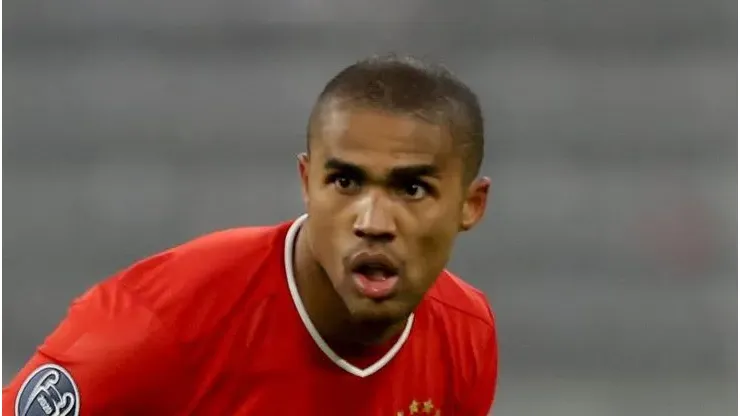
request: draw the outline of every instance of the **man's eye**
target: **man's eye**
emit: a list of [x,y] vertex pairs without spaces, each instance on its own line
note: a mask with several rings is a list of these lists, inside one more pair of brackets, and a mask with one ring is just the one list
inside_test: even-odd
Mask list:
[[418,183],[412,183],[402,187],[402,192],[404,196],[410,199],[415,200],[421,199],[427,196],[428,191],[426,186],[422,184]]
[[335,179],[335,183],[338,187],[343,188],[348,188],[352,186],[353,184],[352,180],[348,178],[344,177],[339,177]]
[[346,176],[337,175],[330,178],[330,182],[340,190],[347,192],[348,191],[353,191],[359,187],[359,185],[357,181],[351,178]]

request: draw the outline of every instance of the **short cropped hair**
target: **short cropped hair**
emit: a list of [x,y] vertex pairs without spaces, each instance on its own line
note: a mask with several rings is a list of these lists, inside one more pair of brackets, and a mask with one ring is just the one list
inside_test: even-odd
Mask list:
[[471,180],[478,175],[484,154],[484,122],[478,98],[472,90],[445,67],[408,56],[386,55],[367,58],[345,68],[329,81],[320,94],[314,107],[308,129],[308,142],[310,148],[313,123],[319,118],[325,104],[336,99],[352,104],[415,116],[436,124],[446,124],[463,152],[467,180]]

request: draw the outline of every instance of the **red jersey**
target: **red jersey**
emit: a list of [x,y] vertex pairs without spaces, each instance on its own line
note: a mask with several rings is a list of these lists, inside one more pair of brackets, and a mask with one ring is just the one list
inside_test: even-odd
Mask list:
[[144,260],[101,283],[73,302],[67,316],[3,392],[3,411],[9,415],[246,415],[452,415],[487,416],[492,405],[497,375],[497,348],[493,315],[483,294],[448,272],[443,272],[409,319],[401,335],[379,353],[361,360],[342,359],[322,340],[305,312],[293,280],[292,248],[302,219],[271,227],[240,228],[213,233]]

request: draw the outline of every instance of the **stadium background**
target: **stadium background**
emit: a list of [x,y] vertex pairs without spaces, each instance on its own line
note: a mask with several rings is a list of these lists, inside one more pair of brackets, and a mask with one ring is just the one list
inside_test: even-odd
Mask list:
[[69,301],[97,281],[137,259],[210,230],[244,224],[272,223],[297,216],[301,211],[294,155],[303,148],[304,127],[312,101],[325,81],[347,63],[371,53],[395,50],[425,55],[447,64],[480,93],[487,119],[488,155],[483,171],[493,177],[492,205],[484,224],[461,240],[451,268],[488,292],[498,315],[501,351],[497,415],[724,415],[736,412],[736,211],[736,6],[731,0],[687,1],[650,0],[541,2],[532,0],[406,1],[285,0],[270,2],[172,0],[66,1],[12,0],[4,2],[4,210],[3,383],[7,381],[62,316]]

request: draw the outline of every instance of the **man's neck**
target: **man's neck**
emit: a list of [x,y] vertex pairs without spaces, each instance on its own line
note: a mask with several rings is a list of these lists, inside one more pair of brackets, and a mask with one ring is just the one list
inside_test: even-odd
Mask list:
[[351,348],[363,345],[371,345],[380,344],[391,339],[403,330],[406,321],[390,326],[365,325],[352,322],[350,314],[326,273],[316,260],[309,243],[308,231],[304,225],[297,233],[293,259],[294,267],[294,276],[299,295],[306,311],[314,326],[325,341],[333,347],[342,348]]

